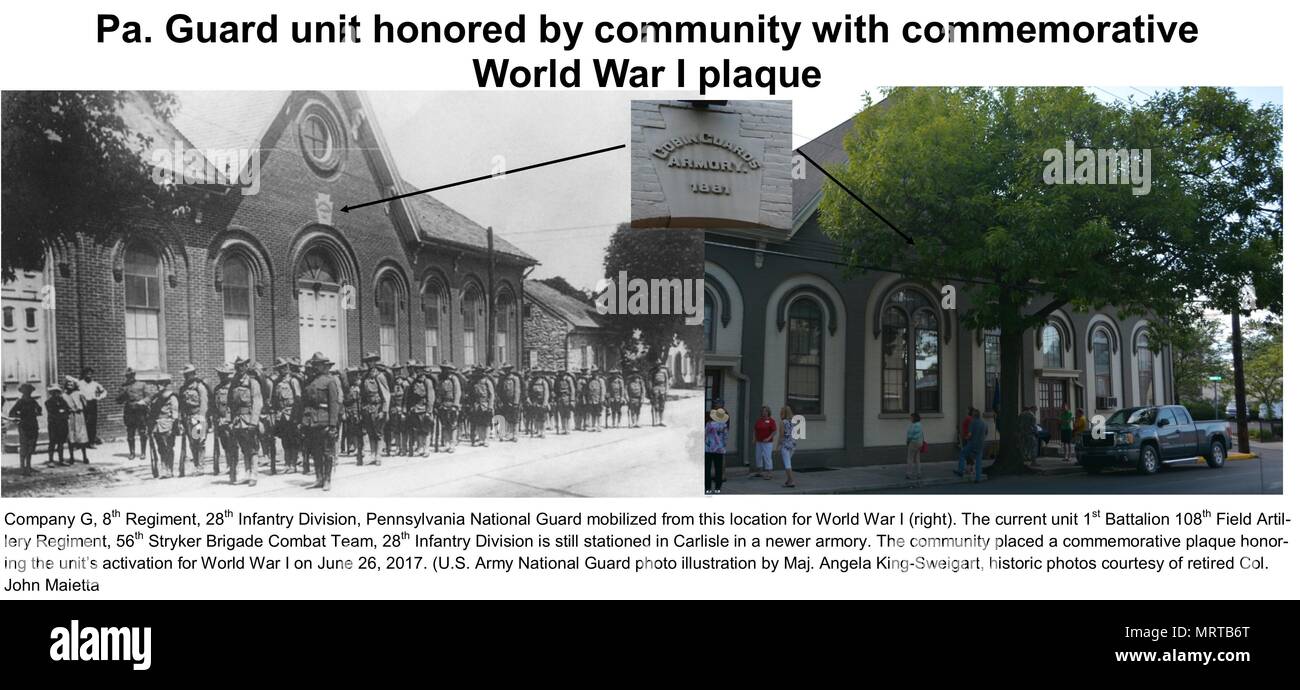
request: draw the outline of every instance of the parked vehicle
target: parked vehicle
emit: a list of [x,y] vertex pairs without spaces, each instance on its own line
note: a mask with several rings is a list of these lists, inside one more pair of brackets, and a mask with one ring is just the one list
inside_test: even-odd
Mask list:
[[1107,467],[1134,467],[1142,474],[1154,474],[1164,465],[1196,462],[1203,458],[1209,468],[1222,468],[1233,445],[1228,422],[1220,420],[1195,422],[1182,405],[1125,408],[1117,411],[1108,418],[1101,439],[1089,434],[1080,443],[1079,463],[1090,473],[1096,473]]

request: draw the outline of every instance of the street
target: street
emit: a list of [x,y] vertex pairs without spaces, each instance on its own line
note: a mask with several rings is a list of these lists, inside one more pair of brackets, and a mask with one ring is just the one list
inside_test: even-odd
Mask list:
[[[15,481],[16,456],[5,454],[5,496],[36,495],[128,497],[215,497],[450,496],[454,497],[665,496],[693,495],[699,492],[703,452],[703,428],[698,419],[702,404],[700,390],[674,390],[666,407],[664,427],[649,427],[649,408],[643,408],[640,429],[623,428],[558,436],[549,433],[545,439],[521,439],[516,443],[492,442],[488,448],[472,448],[463,443],[454,454],[438,454],[423,458],[384,457],[382,465],[355,466],[355,455],[338,460],[330,493],[310,489],[315,476],[298,474],[269,475],[266,466],[260,469],[257,486],[230,485],[224,475],[212,476],[210,460],[203,475],[157,480],[150,476],[148,462],[136,461],[128,468],[79,481]],[[43,456],[38,455],[34,462],[43,475],[55,475],[65,468],[42,468]],[[120,446],[125,453],[125,442],[107,445],[91,454]]]
[[961,482],[931,486],[852,492],[857,493],[944,494],[1187,494],[1282,494],[1282,443],[1269,444],[1252,444],[1252,450],[1259,454],[1259,459],[1228,461],[1222,469],[1212,470],[1202,464],[1163,467],[1157,474],[1145,476],[1131,470],[1109,470],[1099,475],[1071,474],[1048,476],[1027,474],[1013,477],[995,477],[982,483]]

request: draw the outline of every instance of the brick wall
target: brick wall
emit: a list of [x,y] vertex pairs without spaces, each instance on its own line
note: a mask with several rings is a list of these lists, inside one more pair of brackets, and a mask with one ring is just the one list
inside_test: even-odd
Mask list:
[[[263,146],[270,151],[261,164],[261,186],[258,194],[197,195],[192,203],[202,216],[172,217],[143,212],[120,233],[125,242],[145,242],[159,250],[163,265],[162,302],[163,347],[161,368],[178,379],[182,366],[192,362],[209,382],[224,359],[223,301],[216,279],[230,243],[253,247],[254,278],[252,351],[255,359],[269,366],[276,357],[299,355],[298,311],[295,258],[307,233],[322,233],[338,243],[347,265],[341,273],[356,287],[356,309],[346,313],[347,364],[358,364],[364,351],[379,351],[378,313],[374,287],[377,270],[392,265],[400,276],[397,339],[399,360],[424,359],[424,316],[419,295],[423,277],[436,272],[449,283],[450,303],[445,303],[450,332],[442,334],[442,356],[463,365],[461,299],[465,283],[473,278],[486,288],[488,261],[483,251],[430,242],[422,244],[414,260],[407,254],[386,204],[340,213],[339,207],[386,196],[373,174],[373,163],[349,136],[339,172],[323,178],[308,166],[297,143],[296,112],[282,116]],[[100,410],[102,438],[122,435],[121,408],[114,401],[126,366],[124,285],[114,274],[114,260],[120,265],[121,244],[105,246],[87,241],[56,255],[56,356],[58,376],[79,373],[83,366],[92,366],[110,393]],[[515,295],[522,295],[522,265],[499,258],[496,269],[497,286],[510,284]],[[334,211],[329,227],[317,226],[316,194],[328,193]],[[495,337],[487,319],[486,302],[480,302],[479,334],[486,352]],[[523,362],[517,342],[507,350],[516,367]],[[343,111],[334,97],[317,95]],[[516,321],[515,339],[522,330]]]

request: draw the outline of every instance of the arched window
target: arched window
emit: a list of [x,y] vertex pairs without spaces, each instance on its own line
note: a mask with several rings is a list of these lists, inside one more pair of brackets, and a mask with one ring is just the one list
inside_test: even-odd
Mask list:
[[434,366],[440,364],[444,356],[442,338],[447,331],[444,324],[445,319],[442,286],[431,280],[426,283],[423,294],[423,302],[425,346],[425,359],[427,365]]
[[1138,404],[1143,405],[1155,405],[1154,364],[1153,353],[1150,347],[1149,337],[1145,332],[1138,335],[1136,343],[1137,351],[1138,389]]
[[133,245],[126,249],[123,259],[125,302],[125,335],[127,366],[139,370],[155,370],[161,368],[161,262],[157,253],[148,245]]
[[939,320],[934,308],[920,291],[904,287],[886,299],[884,315],[881,320],[882,332],[882,411],[887,413],[938,412],[941,406],[940,399],[941,364]]
[[14,312],[14,307],[7,306],[3,308],[3,327],[6,329],[15,329]]
[[1111,405],[1106,401],[1114,395],[1112,381],[1111,357],[1112,353],[1112,344],[1110,334],[1103,328],[1099,327],[1094,330],[1092,337],[1093,362],[1094,370],[1094,393],[1098,400],[1098,409],[1110,409]]
[[716,350],[715,335],[715,330],[716,326],[714,322],[715,308],[712,294],[706,290],[704,297],[703,313],[704,317],[703,322],[703,330],[705,350],[711,352]]
[[224,347],[225,361],[233,361],[238,357],[251,358],[252,350],[252,307],[251,272],[248,262],[240,257],[232,256],[223,261],[221,287],[223,300],[224,334]]
[[1042,342],[1043,368],[1063,369],[1064,361],[1062,348],[1063,344],[1061,333],[1058,327],[1052,323],[1043,327]]
[[397,342],[398,304],[397,287],[394,280],[386,278],[380,281],[377,297],[377,302],[379,322],[379,354],[383,363],[399,362],[399,355]]
[[788,313],[787,356],[787,403],[795,414],[820,415],[822,411],[823,316],[821,307],[813,299],[805,297],[797,299],[790,305]]
[[1000,330],[996,329],[984,330],[983,337],[984,362],[985,402],[984,407],[986,411],[994,411],[998,409],[1000,401],[1000,389],[999,384],[1001,371],[1000,352]]
[[482,296],[478,287],[472,283],[465,288],[461,304],[461,309],[463,329],[463,365],[469,366],[479,363],[481,358],[479,354],[482,340],[478,331],[482,317]]
[[517,314],[515,301],[512,293],[507,290],[502,290],[498,294],[494,312],[495,327],[494,344],[494,364],[498,366],[505,364],[515,364],[515,358],[517,326]]

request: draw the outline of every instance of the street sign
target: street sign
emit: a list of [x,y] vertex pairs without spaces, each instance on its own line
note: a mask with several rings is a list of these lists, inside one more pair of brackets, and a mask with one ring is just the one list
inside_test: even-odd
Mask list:
[[1217,382],[1222,381],[1222,376],[1213,375],[1215,376],[1210,376],[1209,375],[1208,380],[1212,382]]

